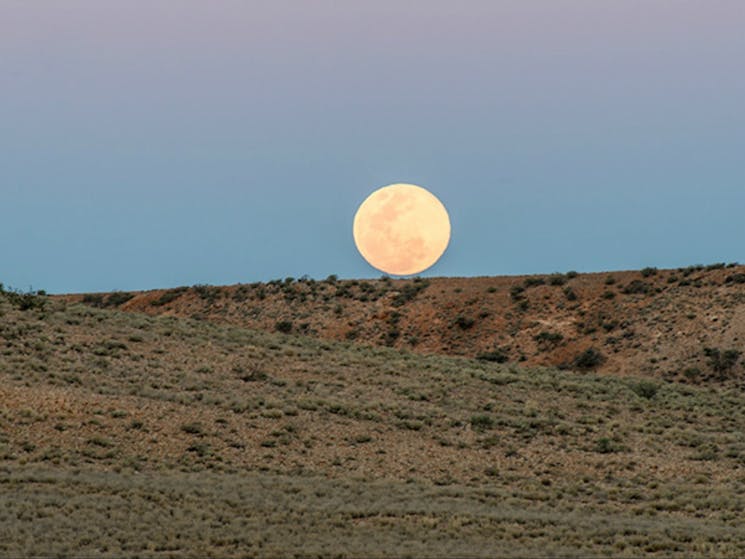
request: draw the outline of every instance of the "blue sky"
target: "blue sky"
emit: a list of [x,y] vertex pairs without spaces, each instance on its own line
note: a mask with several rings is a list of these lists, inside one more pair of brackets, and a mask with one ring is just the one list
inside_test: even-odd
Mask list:
[[0,282],[61,292],[147,289],[200,283],[223,284],[303,276],[380,277],[356,252],[350,231],[355,209],[372,190],[397,181],[426,186],[448,206],[454,231],[449,248],[427,276],[470,276],[682,266],[697,263],[744,261],[745,205],[745,5],[738,0],[726,1],[410,0],[338,2],[328,0],[99,2],[83,0],[49,3],[10,0],[0,4]]

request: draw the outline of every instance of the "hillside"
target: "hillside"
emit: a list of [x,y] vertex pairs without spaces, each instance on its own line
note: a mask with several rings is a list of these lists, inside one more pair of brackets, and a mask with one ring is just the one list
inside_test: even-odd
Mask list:
[[[330,296],[327,320],[276,311],[295,308],[278,285],[266,289],[265,299],[251,298],[257,287],[188,290],[155,310],[187,314],[225,311],[223,323],[95,308],[52,298],[0,295],[0,556],[345,556],[384,557],[656,555],[663,556],[744,556],[745,536],[740,518],[745,504],[745,394],[732,382],[699,385],[493,362],[256,330],[230,325],[263,300],[259,317],[269,325],[280,319],[331,326],[339,303],[343,314],[366,305],[384,314],[399,308],[401,333],[428,309],[432,318],[450,316],[433,302],[441,290],[462,289],[458,296],[505,299],[508,280],[436,280],[399,306],[391,301],[415,282],[395,283],[376,302]],[[587,306],[594,278],[579,276],[563,286],[542,285],[529,289],[526,298],[537,314],[540,300],[548,306],[569,286]],[[501,318],[492,314],[467,329],[452,330],[453,340],[464,340]],[[705,284],[699,290],[718,291],[725,300],[735,299],[740,287]],[[124,304],[129,310],[166,295],[156,292],[136,296]],[[447,313],[480,308],[463,300]],[[641,311],[649,306],[649,299],[629,295]],[[426,349],[438,330],[434,328],[416,347]],[[737,319],[720,313],[718,323],[734,325]],[[220,293],[209,307],[201,292]],[[700,273],[714,283],[723,270]],[[708,309],[696,308],[697,325]],[[651,283],[668,282],[661,271]],[[317,287],[331,293],[340,283]]]
[[454,355],[541,366],[591,369],[607,373],[641,375],[692,382],[741,375],[742,370],[725,357],[729,350],[739,351],[745,338],[745,266],[719,264],[668,270],[647,269],[639,271],[581,274],[571,273],[534,276],[393,280],[386,278],[375,280],[287,280],[223,287],[199,286],[135,293],[94,294],[66,296],[67,300],[149,314],[187,317],[258,329],[306,334],[329,340],[348,340],[412,350],[418,353]]

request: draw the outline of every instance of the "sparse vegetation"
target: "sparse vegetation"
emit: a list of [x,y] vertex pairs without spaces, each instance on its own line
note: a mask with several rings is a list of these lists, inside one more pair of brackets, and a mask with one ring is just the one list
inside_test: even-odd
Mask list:
[[[0,509],[0,556],[326,556],[330,549],[349,556],[646,556],[743,556],[745,537],[740,527],[743,502],[738,472],[745,463],[745,396],[733,380],[696,385],[639,377],[499,364],[500,360],[431,355],[272,333],[279,316],[267,314],[265,332],[170,316],[153,317],[48,300],[42,312],[24,312],[2,296],[0,300],[0,459],[3,505]],[[582,319],[595,326],[616,321],[619,340],[640,323],[589,308]],[[550,327],[526,323],[530,337],[557,333]],[[513,341],[498,354],[528,352]],[[384,306],[384,325],[392,318],[391,308]]]

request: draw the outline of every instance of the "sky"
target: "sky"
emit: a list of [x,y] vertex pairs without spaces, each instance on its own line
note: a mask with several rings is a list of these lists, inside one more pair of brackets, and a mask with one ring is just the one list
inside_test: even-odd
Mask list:
[[357,252],[351,235],[355,209],[375,188],[405,181],[423,186],[440,198],[450,213],[452,236],[448,251],[424,276],[473,276],[674,267],[700,263],[745,261],[745,3],[740,0],[254,0],[66,0],[62,2],[0,0],[0,282],[17,287],[72,292],[149,289],[182,285],[246,283],[288,277],[381,277]]

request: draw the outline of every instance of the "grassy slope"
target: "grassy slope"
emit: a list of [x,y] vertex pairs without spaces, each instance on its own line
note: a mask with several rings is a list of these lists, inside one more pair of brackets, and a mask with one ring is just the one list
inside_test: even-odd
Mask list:
[[[745,266],[719,264],[668,270],[652,269],[604,273],[466,278],[436,278],[425,280],[292,280],[218,287],[199,286],[134,293],[69,295],[62,298],[123,310],[188,317],[270,331],[280,328],[333,340],[353,339],[412,351],[472,357],[497,350],[506,360],[532,366],[570,366],[587,348],[593,348],[605,357],[596,370],[616,375],[628,374],[701,383],[717,375],[704,352],[705,348],[738,349],[745,338]],[[741,364],[726,375],[743,377]]]
[[745,555],[745,530],[740,526],[745,497],[745,394],[733,385],[688,386],[544,369],[524,369],[455,357],[423,356],[400,351],[260,332],[190,320],[113,312],[51,301],[44,310],[19,310],[0,299],[0,555],[256,555],[464,556],[641,554],[735,556]]

